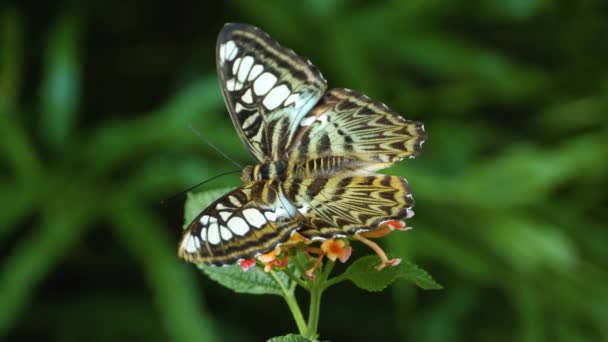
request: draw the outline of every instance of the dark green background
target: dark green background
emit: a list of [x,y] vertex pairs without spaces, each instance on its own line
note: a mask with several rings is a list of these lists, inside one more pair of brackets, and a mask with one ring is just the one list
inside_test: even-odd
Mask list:
[[[0,339],[16,340],[91,341],[130,340],[153,341],[257,341],[296,330],[281,298],[237,295],[212,283],[194,268],[175,258],[183,216],[183,198],[160,207],[159,200],[233,167],[188,130],[189,122],[238,162],[252,162],[235,133],[220,95],[215,69],[215,37],[225,21],[245,22],[261,27],[284,45],[311,59],[323,72],[331,87],[347,87],[369,94],[409,118],[425,121],[429,138],[419,159],[405,161],[385,172],[407,176],[417,200],[413,232],[394,234],[381,242],[389,251],[423,266],[446,288],[442,291],[422,292],[403,280],[382,293],[364,293],[348,283],[331,289],[324,298],[320,327],[322,339],[344,341],[608,341],[608,251],[607,210],[608,169],[608,7],[605,1],[498,0],[494,1],[328,1],[155,2],[139,1],[44,2],[26,1],[0,4]],[[237,174],[212,183],[205,188],[239,184]],[[354,245],[358,253],[369,253],[362,245]]]

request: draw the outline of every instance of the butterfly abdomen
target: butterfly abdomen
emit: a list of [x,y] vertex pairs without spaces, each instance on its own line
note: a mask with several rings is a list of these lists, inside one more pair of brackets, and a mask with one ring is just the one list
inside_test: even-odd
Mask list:
[[354,172],[360,172],[364,167],[365,162],[358,158],[350,156],[324,156],[326,157],[315,158],[303,161],[297,161],[293,168],[293,177],[297,179],[301,179],[321,177],[329,177],[341,174],[351,174]]

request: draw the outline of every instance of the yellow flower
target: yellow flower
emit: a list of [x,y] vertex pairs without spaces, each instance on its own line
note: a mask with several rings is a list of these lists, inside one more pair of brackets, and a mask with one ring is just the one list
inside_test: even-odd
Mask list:
[[337,240],[329,239],[331,240],[326,240],[321,244],[321,249],[328,259],[332,261],[339,259],[342,263],[346,262],[349,258],[352,252],[352,247],[346,245],[345,240]]
[[277,256],[281,249],[276,249],[268,253],[258,256],[258,260],[259,260],[265,265],[264,270],[266,272],[270,272],[273,267],[286,267],[288,262],[288,257],[286,254],[282,259]]

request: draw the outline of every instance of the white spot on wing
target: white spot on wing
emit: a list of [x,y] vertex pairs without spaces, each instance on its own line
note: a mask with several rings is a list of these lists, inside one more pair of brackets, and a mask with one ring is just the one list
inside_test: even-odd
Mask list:
[[217,223],[216,223],[209,225],[208,232],[208,239],[209,243],[214,244],[218,244],[220,241],[219,227]]
[[251,89],[249,89],[242,95],[241,100],[242,98],[243,102],[250,104],[254,102],[253,101],[252,93]]
[[202,225],[206,226],[208,224],[209,220],[209,216],[208,215],[203,215],[200,219],[199,221]]
[[207,235],[207,228],[203,228],[200,233],[199,235],[201,240],[204,241],[208,240],[207,239],[206,237]]
[[226,86],[227,90],[232,91],[237,91],[243,88],[243,83],[239,82],[238,81],[234,79],[229,79],[231,80],[226,81]]
[[231,40],[226,43],[226,48],[225,57],[226,59],[231,61],[232,60],[235,58],[238,52],[238,48],[234,42],[234,41]]
[[234,62],[232,66],[232,74],[235,75],[236,75],[239,69],[239,67],[242,61],[242,58],[237,58]]
[[221,237],[222,239],[227,241],[231,239],[233,235],[232,234],[229,229],[224,226],[220,226],[220,231]]
[[242,125],[242,129],[246,129],[256,121],[259,114],[258,112],[254,112],[246,118]]
[[302,214],[306,214],[310,209],[311,208],[307,206],[303,206],[299,208],[298,207],[298,211]]
[[220,47],[219,52],[219,56],[220,62],[224,63],[222,62],[225,60],[226,52],[226,44],[221,44]]
[[267,221],[259,210],[254,208],[249,208],[244,210],[243,211],[243,215],[248,222],[252,225],[258,228],[262,227],[266,222]]
[[304,127],[309,126],[316,121],[316,117],[312,116],[308,117],[307,117],[301,120],[300,126]]
[[279,86],[272,89],[266,96],[263,101],[264,106],[270,110],[277,108],[280,104],[284,102],[286,98],[290,95],[290,89],[285,85],[283,84]]
[[302,98],[299,93],[294,93],[287,97],[287,98],[285,101],[284,105],[287,106],[293,103],[295,103],[295,107],[300,107],[302,103]]
[[238,70],[238,77],[239,81],[244,82],[245,82],[252,66],[254,62],[254,61],[253,57],[249,56],[245,56],[242,60],[240,66]]
[[220,217],[225,221],[231,216],[229,212],[223,211],[219,213]]
[[189,235],[187,239],[185,244],[185,248],[186,252],[191,253],[195,252],[197,248],[196,247],[194,239],[196,239],[191,235]]
[[248,80],[252,80],[256,78],[263,70],[264,69],[262,65],[258,64],[254,65],[249,74]]
[[268,72],[265,72],[259,76],[255,81],[253,87],[253,89],[256,95],[261,95],[265,94],[273,87],[277,80],[277,77],[276,77],[272,74]]
[[242,206],[241,205],[241,204],[237,197],[233,196],[229,196],[229,198],[228,198],[231,203],[236,207]]
[[265,216],[268,221],[276,221],[277,215],[274,213],[276,212],[268,211],[264,213]]
[[327,124],[328,118],[326,114],[322,114],[324,115],[319,116],[317,120],[317,121],[321,122],[322,126],[325,126]]
[[241,236],[245,235],[249,230],[249,226],[245,221],[245,220],[239,217],[233,217],[227,224],[231,231],[235,234]]
[[406,219],[408,219],[414,216],[414,214],[415,214],[413,210],[409,208],[406,208]]
[[276,216],[280,218],[281,217],[288,216],[285,214],[288,214],[287,210],[283,208],[277,208],[275,212]]
[[241,112],[244,108],[239,102],[236,102],[235,107],[235,112],[237,113]]

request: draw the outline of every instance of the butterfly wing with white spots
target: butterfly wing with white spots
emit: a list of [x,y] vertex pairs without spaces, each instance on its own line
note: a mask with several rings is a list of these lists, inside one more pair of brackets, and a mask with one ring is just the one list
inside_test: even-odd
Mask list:
[[268,34],[253,26],[231,23],[225,25],[219,35],[216,49],[218,73],[225,102],[233,122],[244,144],[259,162],[281,159],[284,153],[284,147],[288,145],[302,119],[320,99],[326,90],[326,82],[317,68],[306,59],[283,47],[270,38]]
[[277,187],[262,181],[249,183],[228,193],[217,200],[208,207],[187,227],[178,250],[178,255],[185,260],[195,263],[204,263],[216,265],[233,264],[240,260],[251,258],[271,251],[284,242],[300,227],[300,218],[295,207],[291,204]]

